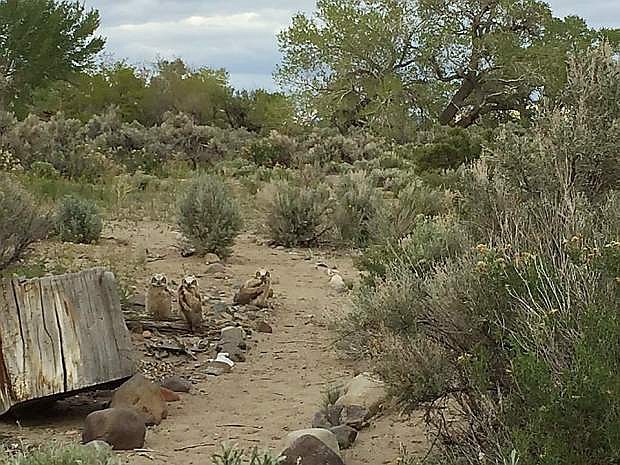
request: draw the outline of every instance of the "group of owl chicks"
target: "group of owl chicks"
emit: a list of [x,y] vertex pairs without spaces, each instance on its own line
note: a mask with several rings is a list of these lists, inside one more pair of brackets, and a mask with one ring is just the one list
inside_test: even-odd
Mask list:
[[[193,276],[187,276],[182,279],[181,283],[176,292],[179,309],[193,332],[200,331],[203,322],[202,299],[198,284],[198,280]],[[146,294],[146,309],[148,313],[154,320],[159,321],[170,320],[174,318],[172,301],[174,292],[168,286],[168,278],[163,274],[155,274],[152,278]]]
[[[176,296],[179,309],[192,332],[199,332],[203,324],[203,304],[197,278],[193,276],[186,276],[182,280],[176,292]],[[174,318],[172,305],[174,292],[168,286],[167,277],[163,274],[155,274],[152,278],[146,294],[146,311],[156,321],[170,320]],[[269,271],[262,269],[257,271],[254,277],[244,283],[235,295],[233,301],[237,305],[246,305],[251,304],[263,308],[268,306],[267,299],[273,296]]]

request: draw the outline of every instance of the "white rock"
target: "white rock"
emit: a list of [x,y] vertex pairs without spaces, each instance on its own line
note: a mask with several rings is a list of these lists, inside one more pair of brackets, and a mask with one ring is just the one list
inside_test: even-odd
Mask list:
[[347,288],[346,284],[343,278],[338,274],[334,274],[331,278],[330,281],[330,285],[332,288],[338,292],[344,292],[348,289]]
[[229,326],[222,329],[220,338],[222,342],[234,343],[239,344],[243,342],[246,337],[246,333],[242,327],[233,326]]
[[378,411],[385,400],[387,396],[385,384],[381,381],[374,378],[368,373],[362,373],[353,379],[345,388],[344,394],[337,400],[335,404],[341,406],[360,406],[366,408],[372,416]]
[[221,352],[217,354],[216,358],[211,361],[213,361],[223,363],[228,365],[232,368],[235,364],[233,361],[228,358],[228,353]]

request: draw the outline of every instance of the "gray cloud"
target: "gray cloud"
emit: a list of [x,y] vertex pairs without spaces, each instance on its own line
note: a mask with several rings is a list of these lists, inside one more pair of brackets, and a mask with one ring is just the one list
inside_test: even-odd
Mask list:
[[[274,87],[271,74],[280,58],[275,37],[276,33],[286,26],[296,11],[312,11],[315,0],[233,0],[86,0],[86,5],[98,9],[102,18],[101,34],[107,37],[107,49],[118,59],[124,58],[133,63],[149,63],[159,58],[171,58],[180,57],[190,64],[196,66],[224,67],[230,72],[233,85],[238,88]],[[557,17],[574,14],[585,18],[589,24],[598,27],[620,27],[620,3],[616,0],[551,0],[550,3]]]

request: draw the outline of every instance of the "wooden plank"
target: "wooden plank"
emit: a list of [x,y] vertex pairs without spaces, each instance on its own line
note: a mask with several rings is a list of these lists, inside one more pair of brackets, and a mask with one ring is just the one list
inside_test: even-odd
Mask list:
[[49,340],[49,344],[46,349],[51,352],[52,365],[50,367],[50,371],[49,378],[57,380],[65,392],[67,390],[63,352],[62,339],[58,324],[56,313],[56,302],[54,294],[53,278],[47,277],[39,281],[40,287],[44,330]]
[[0,309],[7,309],[3,312],[0,336],[0,374],[0,414],[5,412],[15,403],[16,398],[23,389],[20,383],[24,380],[21,376],[24,371],[23,363],[24,359],[25,349],[21,333],[16,303],[14,296],[12,281],[6,280],[0,283]]
[[122,315],[117,286],[112,274],[98,268],[79,273],[24,281],[16,279],[0,281],[0,414],[6,412],[12,405],[29,400],[62,394],[124,379],[134,374],[133,350],[128,330]]
[[117,379],[121,379],[129,369],[134,369],[134,352],[129,331],[123,316],[119,291],[117,283],[113,273],[106,270],[99,278],[100,282],[98,288],[103,291],[102,308],[106,309],[109,317],[105,320],[110,324],[116,347],[116,353],[119,363],[116,367],[119,371],[113,375]]

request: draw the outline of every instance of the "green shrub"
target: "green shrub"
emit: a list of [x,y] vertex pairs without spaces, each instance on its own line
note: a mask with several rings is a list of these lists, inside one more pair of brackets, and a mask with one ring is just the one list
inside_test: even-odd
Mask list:
[[36,176],[41,178],[50,179],[56,179],[61,175],[51,163],[43,161],[34,161],[31,166],[31,173]]
[[418,168],[423,171],[455,169],[462,165],[480,157],[482,151],[481,140],[469,130],[460,128],[444,128],[442,127],[432,132],[418,145],[411,146],[412,158]]
[[199,253],[215,253],[222,257],[230,255],[232,245],[242,226],[240,208],[230,188],[219,178],[209,175],[202,175],[193,179],[186,190],[181,195],[178,201],[178,224],[184,236]]
[[379,211],[371,222],[371,232],[374,244],[384,244],[390,242],[397,242],[412,233],[417,224],[425,218],[431,218],[450,213],[452,206],[452,194],[446,191],[432,189],[418,179],[412,177],[407,185],[398,191],[398,198],[394,201],[385,204],[385,208]]
[[88,447],[77,445],[64,446],[56,445],[52,445],[12,455],[5,454],[0,460],[3,465],[120,465],[121,461],[115,456],[110,448],[102,448]]
[[15,181],[8,175],[0,173],[0,270],[4,269],[9,265],[20,259],[31,244],[45,237],[49,230],[50,224],[48,215],[36,206],[34,199]]
[[275,243],[289,247],[294,246],[305,246],[316,245],[329,229],[327,214],[329,203],[329,190],[323,185],[307,187],[286,183],[281,186],[275,196],[268,219],[268,225],[271,238]]
[[399,228],[398,220],[383,223],[383,229],[374,233],[379,237],[383,237],[381,241],[368,247],[357,260],[356,265],[371,278],[385,278],[391,268],[407,269],[417,272],[424,272],[448,258],[457,256],[469,246],[470,242],[464,230],[455,218],[449,217],[428,218],[418,215],[411,223],[410,228],[405,236],[395,236],[394,232]]
[[343,177],[341,182],[336,187],[333,220],[336,229],[339,235],[339,239],[345,243],[358,247],[366,247],[372,240],[372,221],[385,206],[385,202],[378,191],[374,187],[365,172],[357,172]]
[[277,165],[290,166],[296,148],[296,141],[288,136],[281,134],[276,131],[271,131],[270,136],[256,140],[250,143],[246,148],[246,152],[251,160],[257,165],[261,166],[272,167]]
[[103,222],[98,209],[95,203],[89,200],[72,196],[66,196],[58,203],[55,219],[55,229],[61,240],[67,242],[84,243],[86,244],[96,242],[100,238],[103,226]]

